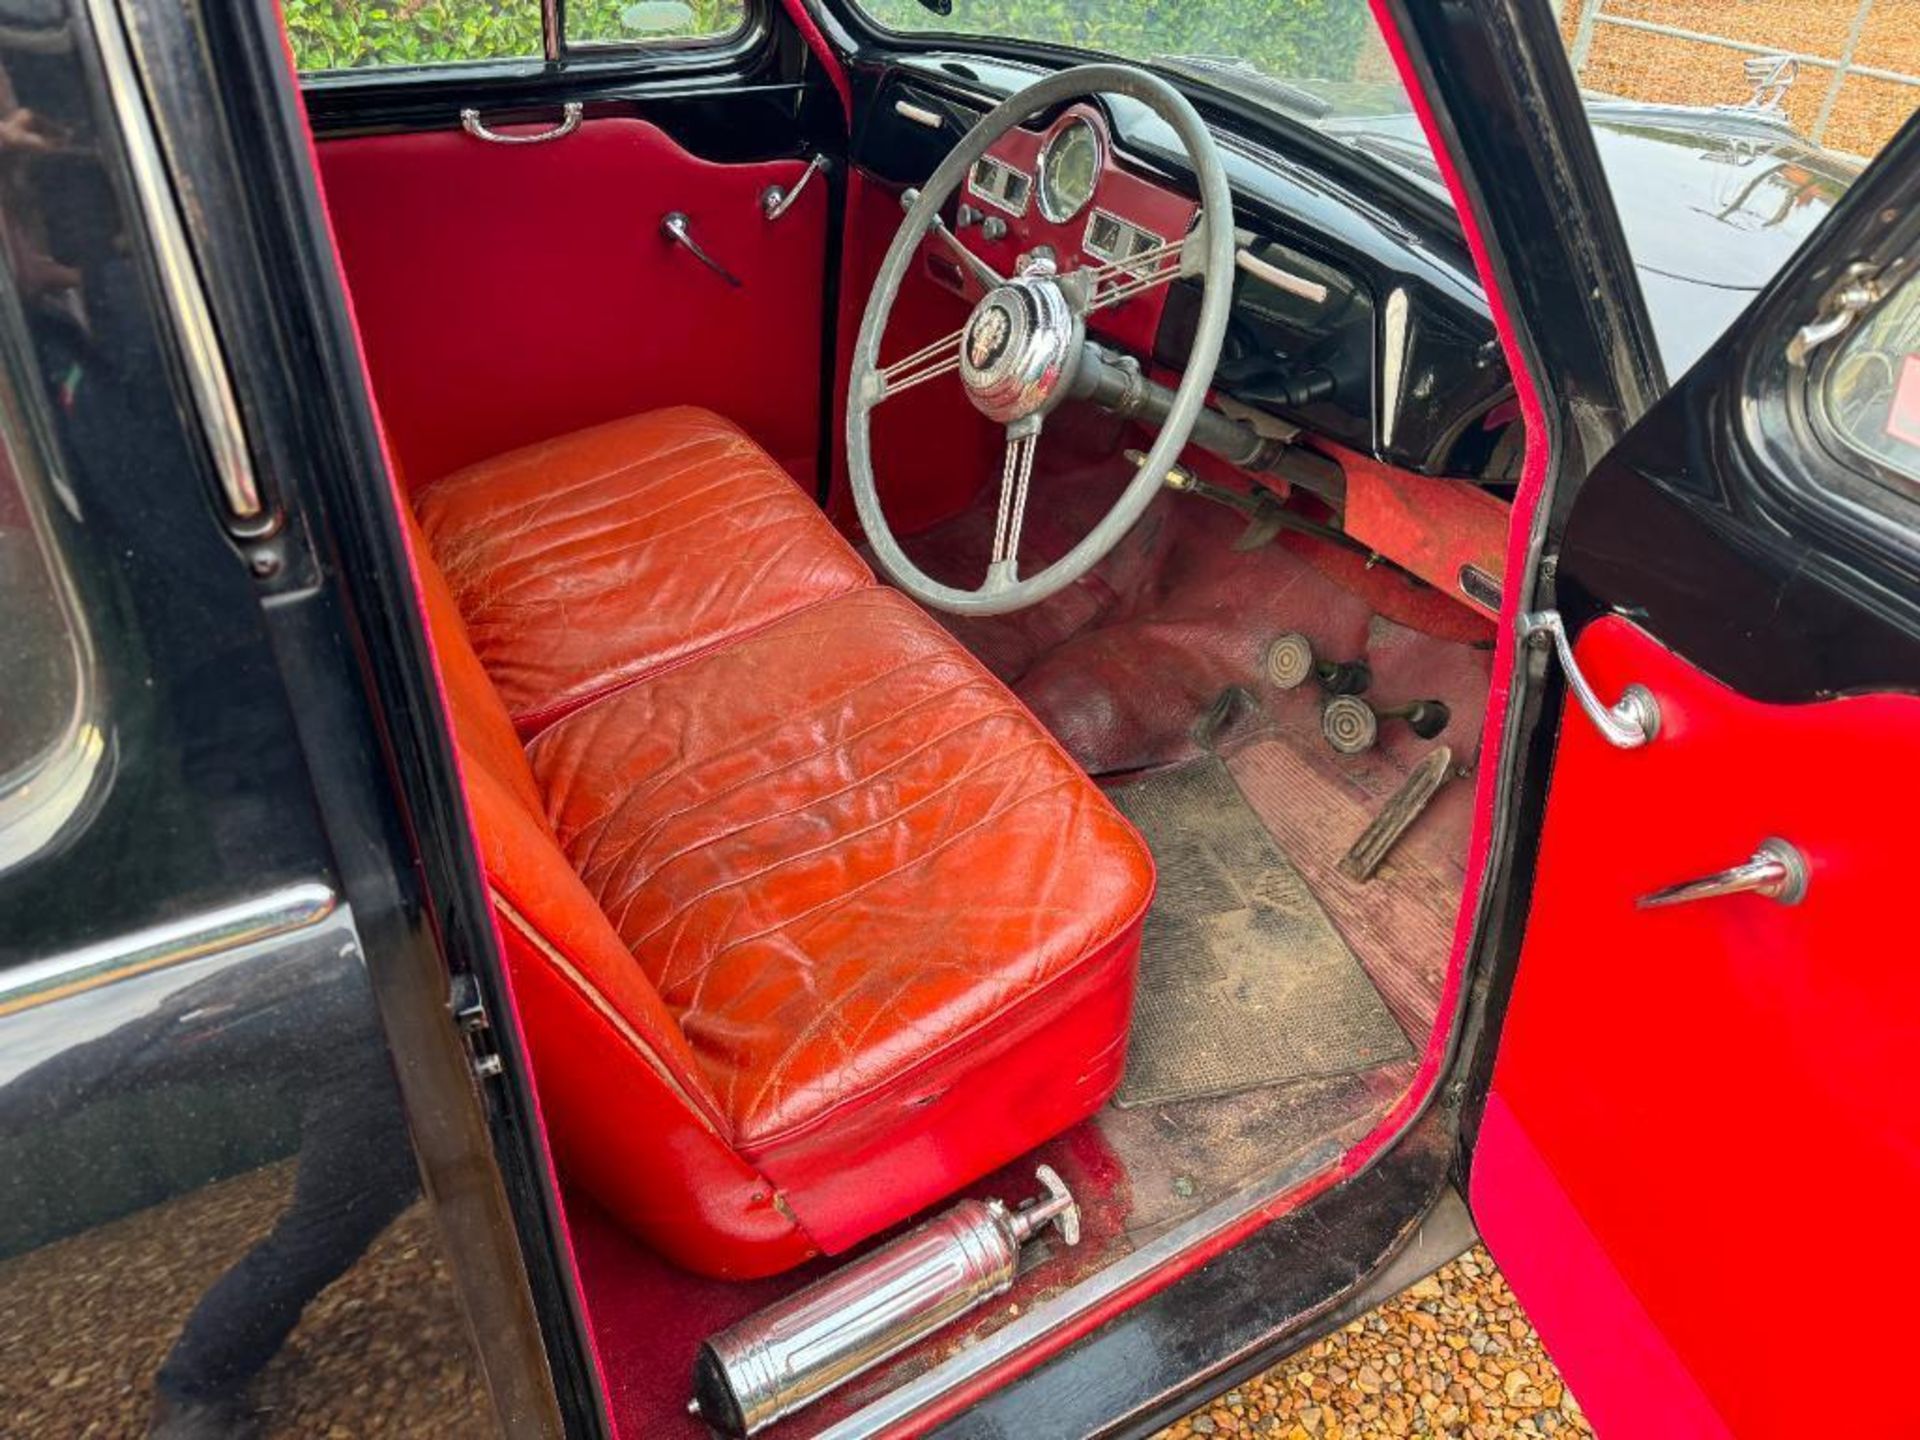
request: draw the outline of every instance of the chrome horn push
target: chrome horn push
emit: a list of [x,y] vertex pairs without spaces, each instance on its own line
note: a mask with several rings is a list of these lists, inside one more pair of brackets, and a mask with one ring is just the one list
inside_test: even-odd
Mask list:
[[987,417],[1005,425],[1048,411],[1063,398],[1076,369],[1085,323],[1047,264],[1042,264],[988,292],[977,305],[961,338],[959,373],[969,399]]
[[1009,1288],[1017,1272],[1022,1246],[1051,1222],[1069,1246],[1079,1242],[1079,1214],[1071,1193],[1051,1168],[1041,1164],[1036,1173],[1045,1193],[1015,1210],[998,1200],[964,1200],[903,1236],[707,1340],[695,1362],[693,1413],[727,1436],[747,1437],[820,1397]]

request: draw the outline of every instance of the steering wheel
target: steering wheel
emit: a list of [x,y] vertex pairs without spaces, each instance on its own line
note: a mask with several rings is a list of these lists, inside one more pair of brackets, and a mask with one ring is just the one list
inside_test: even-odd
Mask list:
[[[1229,319],[1235,246],[1230,190],[1213,139],[1191,104],[1167,82],[1132,66],[1093,64],[1063,70],[1020,91],[985,116],[942,161],[912,204],[887,253],[868,301],[853,357],[846,424],[850,480],[858,515],[882,569],[899,587],[929,607],[957,614],[994,615],[1034,605],[1074,582],[1114,548],[1147,509],[1190,436],[1211,384]],[[1101,93],[1128,96],[1147,105],[1176,131],[1199,185],[1201,212],[1193,234],[1114,263],[1060,271],[1030,256],[1016,277],[1000,277],[961,245],[939,218],[947,200],[990,145],[1031,115],[1064,102]],[[1018,552],[1036,443],[1048,413],[1070,395],[1090,398],[1139,378],[1085,339],[1088,315],[1187,273],[1200,276],[1204,293],[1189,359],[1156,439],[1114,507],[1068,553],[1028,578],[1018,574]],[[907,556],[886,522],[871,466],[870,421],[873,409],[912,386],[955,372],[974,407],[1007,429],[994,545],[985,580],[976,590],[957,589],[927,576]],[[885,329],[909,266],[930,230],[961,252],[964,262],[989,287],[960,330],[883,366],[878,358]]]

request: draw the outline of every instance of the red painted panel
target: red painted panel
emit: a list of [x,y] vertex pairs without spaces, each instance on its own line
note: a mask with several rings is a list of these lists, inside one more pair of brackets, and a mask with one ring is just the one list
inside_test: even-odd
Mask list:
[[[333,140],[320,145],[323,176],[375,386],[397,454],[411,483],[422,483],[489,456],[636,412],[676,404],[702,405],[735,420],[810,491],[817,460],[819,354],[827,188],[812,184],[777,223],[765,220],[758,198],[769,184],[792,185],[801,162],[719,165],[687,153],[661,130],[636,118],[591,119],[565,140],[525,147],[494,145],[454,131]],[[744,283],[735,289],[661,234],[661,219],[675,209],[689,215],[693,236]]]
[[[1043,130],[1014,129],[994,142],[986,153],[1010,165],[1035,181],[1025,216],[1012,216],[962,190],[961,199],[1006,221],[1009,230],[999,242],[988,242],[977,227],[962,231],[966,244],[1003,275],[1011,273],[1016,257],[1042,243],[1053,247],[1064,270],[1107,263],[1084,251],[1083,238],[1094,209],[1104,210],[1169,241],[1185,236],[1199,207],[1195,201],[1159,183],[1135,174],[1116,162],[1105,114],[1093,105],[1077,104],[1068,108]],[[1037,194],[1037,158],[1050,139],[1077,119],[1087,119],[1100,137],[1103,159],[1093,198],[1078,214],[1059,224],[1041,214]],[[1095,316],[1089,328],[1096,336],[1149,356],[1165,302],[1165,289],[1155,289]]]
[[1321,440],[1317,444],[1340,462],[1346,477],[1344,528],[1349,535],[1434,585],[1440,593],[1489,615],[1498,614],[1463,591],[1458,580],[1464,566],[1475,566],[1499,588],[1503,583],[1510,511],[1503,501],[1464,480],[1418,475]]
[[[1663,728],[1644,749],[1613,750],[1577,710],[1564,717],[1538,865],[1532,914],[1495,1071],[1494,1114],[1476,1157],[1471,1191],[1484,1233],[1584,1403],[1597,1415],[1658,1416],[1682,1373],[1733,1431],[1746,1437],[1804,1434],[1804,1329],[1822,1317],[1843,1317],[1851,1365],[1866,1373],[1902,1373],[1909,1366],[1905,1295],[1915,1274],[1909,1230],[1920,1209],[1920,1100],[1912,1070],[1920,1045],[1920,978],[1911,925],[1910,822],[1920,810],[1920,697],[1881,694],[1792,707],[1754,703],[1708,678],[1625,621],[1608,617],[1582,632],[1576,655],[1602,697],[1637,681],[1659,698]],[[1794,908],[1747,894],[1646,912],[1636,897],[1734,864],[1775,835],[1801,848],[1812,868],[1807,898]],[[1625,1335],[1606,1276],[1614,1276],[1659,1335]],[[1518,1206],[1502,1191],[1531,1172],[1540,1203]],[[1881,1415],[1868,1428],[1887,1434],[1912,1420]],[[1632,1422],[1616,1434],[1675,1433]]]
[[[902,394],[873,411],[870,434],[876,487],[891,526],[898,535],[911,536],[963,511],[986,483],[997,483],[1004,452],[1004,431],[972,407],[956,376],[947,376]],[[849,178],[841,280],[834,426],[843,427],[851,356],[875,277],[903,217],[898,189],[855,169]],[[917,267],[904,278],[880,352],[884,364],[956,330],[968,320],[968,304]],[[827,509],[831,519],[848,535],[858,537],[859,527],[847,481],[844,445],[835,443],[835,478]]]

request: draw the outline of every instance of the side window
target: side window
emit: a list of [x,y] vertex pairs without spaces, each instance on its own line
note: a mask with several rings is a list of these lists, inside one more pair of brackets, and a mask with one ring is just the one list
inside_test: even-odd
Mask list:
[[[541,59],[544,54],[543,0],[283,0],[283,13],[298,68],[305,73],[521,59]],[[744,23],[744,0],[566,0],[562,48],[600,49],[725,39],[737,33]]]
[[1920,500],[1920,278],[1907,279],[1845,339],[1827,370],[1818,395],[1825,418],[1842,448],[1866,463],[1868,471],[1909,499]]

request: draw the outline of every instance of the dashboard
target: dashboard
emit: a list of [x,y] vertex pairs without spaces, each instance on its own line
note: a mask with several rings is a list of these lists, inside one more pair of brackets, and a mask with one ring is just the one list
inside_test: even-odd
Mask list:
[[[1216,394],[1398,467],[1495,485],[1513,479],[1520,458],[1511,387],[1488,310],[1457,226],[1392,208],[1379,195],[1240,132],[1215,134],[1235,197],[1238,259],[1228,336],[1216,377]],[[1004,274],[1019,255],[1047,246],[1063,268],[1126,261],[1185,235],[1198,213],[1182,150],[1169,129],[1148,108],[1115,96],[1074,103],[1001,136],[969,171],[948,219],[962,243]],[[855,161],[882,179],[920,185],[957,138],[993,105],[1039,73],[1014,64],[958,55],[919,54],[898,58],[874,75],[855,140]],[[1183,281],[1148,291],[1095,318],[1094,333],[1172,372],[1183,366],[1198,313],[1199,284]],[[954,258],[930,246],[924,261],[933,280],[970,299],[975,284]]]

